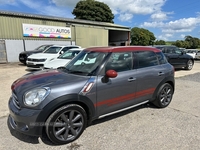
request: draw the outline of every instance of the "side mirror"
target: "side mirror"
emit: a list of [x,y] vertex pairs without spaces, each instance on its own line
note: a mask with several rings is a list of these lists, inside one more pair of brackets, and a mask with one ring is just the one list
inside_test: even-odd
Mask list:
[[106,76],[110,78],[114,78],[117,77],[118,74],[117,73],[115,70],[109,70],[106,72]]
[[181,52],[182,55],[187,53],[184,51]]

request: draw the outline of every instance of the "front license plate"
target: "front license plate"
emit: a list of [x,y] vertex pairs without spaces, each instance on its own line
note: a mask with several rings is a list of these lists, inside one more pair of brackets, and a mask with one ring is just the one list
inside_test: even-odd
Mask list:
[[34,63],[30,63],[29,61],[28,65],[34,65]]

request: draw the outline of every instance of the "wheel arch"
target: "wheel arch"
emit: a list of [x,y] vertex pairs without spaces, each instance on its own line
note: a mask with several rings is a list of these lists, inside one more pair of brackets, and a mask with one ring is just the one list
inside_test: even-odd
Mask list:
[[164,79],[163,78],[162,82],[159,83],[161,84],[159,84],[154,92],[152,99],[149,101],[154,101],[156,99],[157,95],[158,92],[160,88],[163,84],[167,83],[171,85],[173,89],[173,93],[174,93],[175,87],[175,82],[173,77],[168,77]]
[[[87,125],[89,125],[93,119],[93,118],[95,114],[95,108],[91,100],[88,98],[84,96],[81,96],[77,94],[69,94],[71,95],[66,95],[55,99],[46,105],[42,110],[40,114],[37,118],[37,122],[40,122],[45,123],[49,116],[57,109],[65,105],[71,104],[75,104],[79,105],[85,110],[87,117]],[[43,129],[44,131],[45,125],[44,127],[39,129],[40,130],[39,133],[41,136],[43,133]]]

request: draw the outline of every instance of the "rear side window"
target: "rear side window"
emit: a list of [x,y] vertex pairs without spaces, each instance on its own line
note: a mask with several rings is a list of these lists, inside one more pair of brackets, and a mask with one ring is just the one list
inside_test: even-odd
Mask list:
[[154,66],[158,65],[158,61],[157,57],[155,53],[151,51],[139,51],[141,52],[136,52],[135,55],[136,58],[138,63],[138,67],[136,68],[142,68]]
[[167,59],[166,58],[162,52],[157,52],[159,53],[156,53],[159,63],[160,64],[166,64],[167,63]]

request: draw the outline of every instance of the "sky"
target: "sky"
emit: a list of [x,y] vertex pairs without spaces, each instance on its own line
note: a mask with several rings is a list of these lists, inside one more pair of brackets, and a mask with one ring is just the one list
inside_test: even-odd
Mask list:
[[[98,1],[103,2],[108,5],[111,9],[115,17],[114,19],[114,23],[120,25],[127,26],[131,28],[136,27],[143,28],[148,30],[154,34],[157,40],[172,41],[180,40],[184,40],[184,36],[190,36],[200,38],[200,0],[95,0]],[[71,13],[79,0],[0,0],[0,11],[8,11],[25,13],[42,15],[62,17],[63,18],[72,18],[76,17]]]

